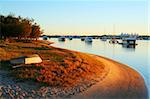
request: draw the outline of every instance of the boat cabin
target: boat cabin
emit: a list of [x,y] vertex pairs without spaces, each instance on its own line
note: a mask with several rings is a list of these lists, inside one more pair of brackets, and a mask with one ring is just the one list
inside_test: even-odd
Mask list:
[[136,45],[136,38],[125,38],[122,40],[122,44],[125,45]]

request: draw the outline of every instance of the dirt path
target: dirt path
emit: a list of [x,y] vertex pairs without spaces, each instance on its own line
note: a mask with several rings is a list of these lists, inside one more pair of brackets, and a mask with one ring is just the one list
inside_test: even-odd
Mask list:
[[138,73],[134,70],[122,64],[109,59],[107,59],[103,57],[92,55],[91,56],[95,58],[96,58],[103,63],[110,69],[108,74],[104,79],[100,79],[100,81],[95,85],[94,85],[86,91],[73,97],[75,99],[110,99],[148,99],[147,94],[147,88],[145,87],[145,83],[143,79],[140,75],[139,73]]

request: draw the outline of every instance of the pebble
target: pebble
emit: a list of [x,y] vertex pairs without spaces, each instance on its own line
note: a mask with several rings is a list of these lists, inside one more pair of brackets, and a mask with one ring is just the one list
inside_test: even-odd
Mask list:
[[0,90],[2,90],[2,87],[4,86],[0,86]]
[[26,96],[25,93],[22,93],[22,96]]
[[38,90],[28,90],[28,91],[21,89],[24,87],[20,85],[18,87],[17,83],[16,85],[5,84],[7,85],[0,85],[0,97],[16,99],[22,99],[26,98],[30,99],[37,98],[55,97],[59,96],[68,97],[68,96],[71,97],[73,95],[77,94],[77,93],[85,91],[86,89],[92,85],[93,85],[93,83],[89,83],[87,84],[75,86],[74,88],[61,88],[63,89],[59,88],[46,87],[42,87]]
[[8,87],[9,89],[13,89],[12,88],[9,84]]
[[1,97],[2,93],[0,90],[0,95]]
[[32,92],[34,95],[36,93],[33,89]]
[[14,93],[17,95],[18,95],[18,92]]
[[18,97],[21,99],[24,99],[24,97],[22,96]]
[[9,95],[11,98],[15,98],[14,97],[10,92]]

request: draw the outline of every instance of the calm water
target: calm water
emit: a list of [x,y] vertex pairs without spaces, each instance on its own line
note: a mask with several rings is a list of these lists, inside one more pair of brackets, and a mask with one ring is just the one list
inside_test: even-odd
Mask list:
[[126,48],[121,46],[123,45],[115,44],[110,44],[107,40],[106,42],[99,40],[101,39],[96,39],[91,43],[84,43],[86,42],[79,40],[81,39],[77,39],[69,40],[67,38],[65,42],[61,42],[57,40],[59,39],[54,38],[56,39],[50,39],[50,41],[56,42],[52,45],[57,47],[64,48],[74,50],[82,52],[85,52],[90,53],[107,57],[112,59],[130,66],[131,67],[138,71],[144,78],[146,83],[149,90],[149,95],[150,93],[150,41],[142,40],[137,41],[137,45],[138,44],[135,48]]

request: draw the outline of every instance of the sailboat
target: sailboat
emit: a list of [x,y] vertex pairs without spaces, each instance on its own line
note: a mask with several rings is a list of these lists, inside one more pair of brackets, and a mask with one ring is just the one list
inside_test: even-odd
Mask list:
[[[115,44],[119,43],[115,37],[115,36],[116,35],[112,36],[109,42],[110,43]],[[113,32],[115,35],[115,25],[113,25]]]
[[107,41],[107,36],[105,34],[105,27],[104,29],[104,34],[101,39],[103,41]]

